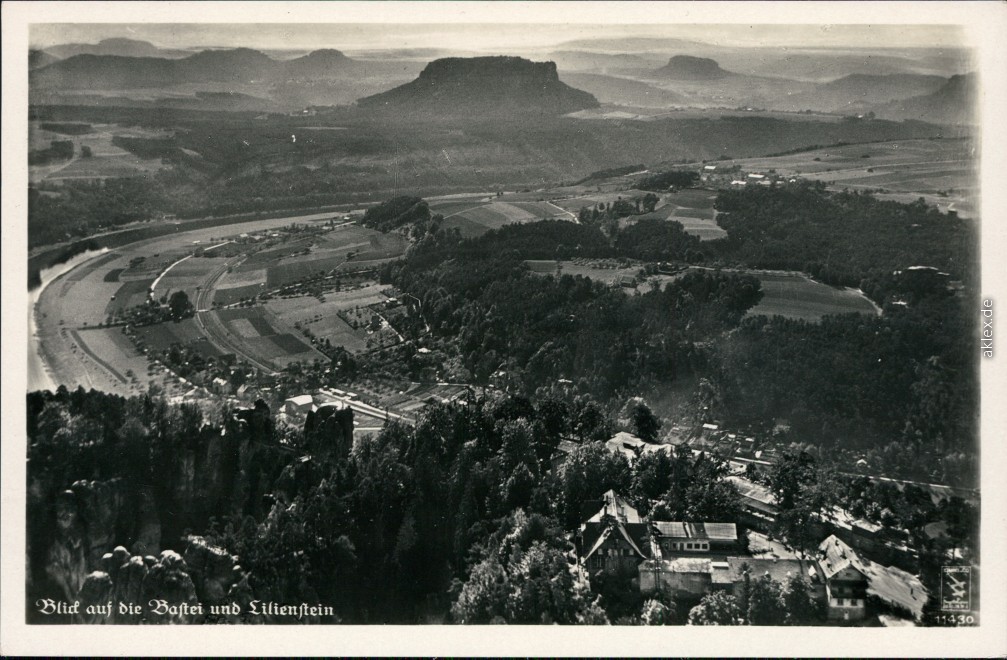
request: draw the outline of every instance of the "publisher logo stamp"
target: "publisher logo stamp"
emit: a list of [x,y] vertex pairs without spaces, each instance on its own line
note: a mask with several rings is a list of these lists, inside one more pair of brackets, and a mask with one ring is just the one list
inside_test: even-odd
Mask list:
[[941,573],[941,590],[940,594],[942,611],[969,611],[971,607],[971,566],[943,566]]

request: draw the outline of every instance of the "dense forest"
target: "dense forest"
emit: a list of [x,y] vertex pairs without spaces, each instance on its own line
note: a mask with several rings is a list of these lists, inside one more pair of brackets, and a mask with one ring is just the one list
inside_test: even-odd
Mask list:
[[486,383],[499,371],[522,392],[532,394],[539,388],[549,388],[560,378],[573,381],[578,390],[603,398],[673,380],[679,372],[691,373],[700,367],[704,358],[695,345],[737,326],[746,310],[759,301],[759,281],[748,275],[693,272],[659,290],[632,297],[603,284],[580,276],[537,276],[528,271],[523,259],[618,253],[597,229],[563,222],[544,222],[503,228],[473,241],[461,241],[444,231],[427,236],[413,247],[407,260],[385,267],[382,277],[420,301],[421,322],[411,329],[417,336],[428,331],[451,347],[461,366],[449,377],[462,382]]
[[[161,162],[167,170],[99,181],[64,180],[30,185],[29,244],[33,247],[81,236],[137,219],[156,221],[166,215],[193,217],[314,208],[353,201],[376,201],[398,194],[438,194],[558,185],[610,167],[613,161],[654,163],[757,155],[810,144],[950,136],[948,129],[917,122],[885,122],[827,123],[730,116],[707,119],[666,119],[658,121],[592,122],[588,131],[583,120],[539,117],[533,122],[472,117],[443,122],[390,117],[379,119],[360,109],[331,109],[305,118],[237,112],[226,113],[160,108],[61,106],[31,106],[30,118],[50,124],[91,123],[141,127],[162,133],[164,137],[117,137],[116,144],[143,158]],[[670,182],[658,179],[659,190],[666,190]],[[674,174],[675,182],[689,175]]]
[[771,187],[755,187],[742,191],[723,190],[717,195],[718,224],[728,232],[728,238],[711,242],[725,259],[736,260],[752,268],[803,270],[829,284],[858,287],[865,281],[890,276],[893,271],[918,266],[929,266],[948,273],[956,279],[970,279],[975,274],[978,237],[974,224],[957,218],[953,212],[946,214],[920,200],[909,204],[880,200],[864,192],[826,193],[824,183],[802,183]]
[[[438,229],[436,216],[405,258],[384,268],[382,278],[421,302],[409,333],[427,337],[444,357],[444,377],[454,381],[498,384],[529,395],[554,390],[558,380],[601,399],[652,392],[681,380],[704,383],[697,395],[708,404],[703,421],[719,420],[735,428],[783,428],[785,439],[826,450],[847,465],[861,458],[883,472],[945,482],[971,484],[976,473],[978,376],[968,341],[975,329],[967,298],[954,295],[934,271],[896,271],[921,262],[948,269],[948,277],[973,277],[971,233],[960,220],[918,204],[882,203],[866,195],[826,192],[818,185],[802,185],[719,195],[717,204],[726,208],[728,239],[703,243],[683,232],[679,222],[640,220],[607,236],[596,223],[576,224],[551,221],[506,227],[469,241]],[[531,274],[524,265],[524,259],[565,259],[575,257],[604,257],[736,265],[799,268],[803,262],[813,274],[863,286],[866,293],[885,307],[879,319],[855,314],[827,317],[819,323],[765,317],[741,318],[761,297],[756,277],[716,271],[693,271],[650,292],[633,296],[581,277]],[[417,378],[415,349],[407,345],[370,359],[363,371]],[[788,246],[803,257],[792,261],[770,261],[765,255],[784,251]],[[826,267],[819,261],[821,252],[833,256]]]
[[[653,509],[656,518],[698,520],[736,510],[736,496],[718,462],[688,454],[641,462],[637,469],[591,440],[608,436],[612,426],[590,399],[547,399],[534,404],[523,398],[472,399],[466,405],[428,407],[416,428],[393,425],[375,437],[359,439],[344,460],[333,459],[319,443],[336,443],[334,436],[275,430],[266,411],[216,411],[212,422],[191,406],[168,406],[155,395],[131,399],[63,390],[29,395],[29,597],[57,596],[70,577],[45,561],[75,534],[90,570],[101,565],[101,556],[119,545],[143,556],[167,547],[182,552],[198,533],[201,544],[220,546],[239,557],[245,579],[233,578],[231,597],[267,597],[278,602],[322,602],[336,606],[338,622],[416,622],[432,616],[463,622],[594,623],[609,621],[604,606],[584,575],[569,566],[570,534],[580,525],[582,508],[612,488]],[[562,437],[584,439],[562,469],[552,469],[550,458]],[[209,575],[191,571],[197,598],[208,599]],[[635,602],[612,604],[638,618],[643,602],[637,595]],[[77,516],[66,528],[52,521],[69,507]],[[497,584],[485,584],[485,570],[498,576]]]
[[[28,597],[102,602],[112,594],[126,601],[155,596],[176,604],[240,602],[246,615],[254,598],[282,604],[321,603],[334,607],[334,614],[309,621],[355,623],[711,623],[708,603],[668,599],[646,600],[627,580],[590,574],[575,567],[576,530],[607,490],[614,489],[654,520],[735,521],[740,502],[721,461],[685,450],[644,455],[631,463],[597,443],[618,428],[590,398],[495,396],[427,407],[414,428],[392,424],[377,435],[354,438],[352,451],[333,451],[343,439],[337,426],[318,422],[304,432],[274,425],[268,408],[200,410],[190,405],[168,405],[155,393],[128,399],[96,392],[60,390],[28,395]],[[839,501],[864,516],[900,526],[947,523],[949,540],[940,546],[917,534],[923,565],[936,567],[949,542],[974,548],[977,511],[959,501],[934,505],[924,493],[838,477],[805,454],[793,454],[761,478],[777,494],[783,510],[780,536],[799,544],[801,528],[790,524]],[[785,598],[794,585],[773,583],[765,610],[744,608],[735,622],[811,623],[815,615]],[[173,617],[176,623],[250,620],[204,613]],[[563,461],[555,462],[555,451],[562,438],[575,442]],[[627,428],[645,434],[646,412]],[[277,616],[270,623],[295,622],[295,617]]]

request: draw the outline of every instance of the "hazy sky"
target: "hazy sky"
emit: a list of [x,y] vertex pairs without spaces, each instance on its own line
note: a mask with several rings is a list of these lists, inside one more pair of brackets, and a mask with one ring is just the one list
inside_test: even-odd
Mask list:
[[557,24],[393,24],[355,23],[221,24],[217,23],[187,24],[84,24],[80,23],[42,24],[31,25],[30,38],[33,48],[73,42],[92,43],[111,37],[125,37],[149,41],[159,46],[181,48],[204,47],[246,47],[266,49],[310,49],[326,47],[347,50],[435,47],[479,51],[550,48],[575,39],[678,38],[728,46],[815,47],[936,47],[965,45],[960,27],[933,25],[704,25],[664,24],[658,25],[580,24],[565,23]]

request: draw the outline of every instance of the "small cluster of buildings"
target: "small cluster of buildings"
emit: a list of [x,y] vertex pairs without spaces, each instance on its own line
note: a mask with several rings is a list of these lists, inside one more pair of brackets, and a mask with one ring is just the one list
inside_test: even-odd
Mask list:
[[661,593],[685,602],[696,602],[707,594],[718,590],[741,598],[750,581],[767,575],[783,587],[792,579],[803,580],[811,597],[821,603],[830,621],[851,623],[864,620],[868,612],[867,599],[872,596],[910,619],[921,617],[928,595],[919,578],[901,569],[877,564],[863,557],[835,534],[825,538],[811,557],[751,556],[734,522],[677,522],[649,521],[614,490],[604,494],[596,512],[581,524],[576,540],[581,564],[592,576],[604,573],[621,575],[633,581],[643,594]]
[[794,183],[797,179],[792,177],[788,178],[773,172],[741,172],[740,166],[724,164],[709,164],[703,165],[699,172],[701,181],[708,186],[728,186],[732,188],[741,188],[753,185],[770,187],[775,184]]

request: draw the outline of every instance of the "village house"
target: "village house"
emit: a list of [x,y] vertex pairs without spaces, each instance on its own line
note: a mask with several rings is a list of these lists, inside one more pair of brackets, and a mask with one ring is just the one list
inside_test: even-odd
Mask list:
[[603,495],[600,509],[581,525],[578,535],[578,546],[581,557],[582,564],[592,571],[616,572],[636,569],[640,562],[648,557],[644,552],[648,530],[647,525],[636,509],[620,496],[609,490]]
[[648,443],[629,433],[625,432],[617,433],[605,443],[606,448],[613,453],[623,454],[630,462],[634,461],[638,455]]
[[819,545],[818,560],[825,580],[828,609],[828,618],[832,620],[855,621],[862,620],[866,614],[867,575],[859,568],[859,558],[851,548],[834,536],[830,536]]
[[288,415],[306,415],[311,409],[313,405],[313,397],[309,394],[304,394],[292,397],[285,400],[283,410]]
[[919,620],[922,616],[923,607],[928,599],[928,592],[918,577],[900,568],[879,564],[859,555],[854,549],[833,534],[819,544],[817,558],[827,585],[829,618],[835,620],[853,621],[864,618],[867,598],[872,597],[883,606],[912,619]]
[[672,452],[675,447],[671,444],[660,444],[648,443],[629,433],[625,432],[619,432],[605,442],[606,449],[614,453],[623,455],[631,464],[639,455],[660,451],[668,453]]

